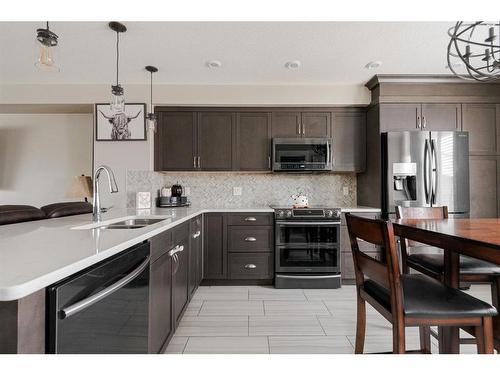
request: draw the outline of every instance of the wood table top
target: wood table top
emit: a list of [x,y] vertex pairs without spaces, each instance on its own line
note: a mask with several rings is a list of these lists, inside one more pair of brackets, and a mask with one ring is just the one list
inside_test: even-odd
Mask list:
[[495,248],[500,250],[500,218],[476,218],[472,219],[409,219],[393,220],[394,227],[406,227],[439,234],[444,237],[445,236],[466,240],[467,242],[472,241],[486,245],[491,248]]

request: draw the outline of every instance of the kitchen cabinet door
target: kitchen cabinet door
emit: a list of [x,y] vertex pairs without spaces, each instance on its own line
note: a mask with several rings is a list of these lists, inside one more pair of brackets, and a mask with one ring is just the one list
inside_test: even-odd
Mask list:
[[226,216],[225,214],[213,213],[213,214],[204,214],[204,252],[203,256],[204,262],[204,279],[227,279],[227,239]]
[[421,118],[420,110],[422,106],[419,104],[380,104],[380,132],[401,131],[405,131],[420,130],[419,125]]
[[230,112],[198,112],[198,119],[197,133],[198,153],[198,168],[202,170],[232,170],[233,166],[233,145],[234,123],[235,114]]
[[238,170],[250,171],[271,170],[271,115],[267,112],[241,112],[237,114],[237,143],[236,145]]
[[149,353],[160,353],[164,347],[166,342],[173,332],[172,305],[172,259],[170,255],[166,253],[152,263],[150,267],[150,304],[149,349]]
[[189,224],[187,223],[178,227],[174,228],[174,249],[184,249],[176,253],[174,257],[173,272],[173,305],[175,324],[177,326],[187,305],[189,298],[189,293],[188,289],[189,281]]
[[365,113],[353,112],[348,112],[344,113],[334,113],[332,137],[333,139],[333,170],[341,172],[364,172],[366,165],[366,117]]
[[498,217],[499,211],[499,193],[500,180],[499,171],[500,167],[499,162],[500,157],[496,156],[470,156],[469,161],[470,185],[470,218],[493,218]]
[[331,116],[330,112],[302,112],[301,118],[302,130],[302,137],[330,137],[331,120]]
[[278,111],[272,114],[272,138],[289,137],[300,137],[301,112],[284,112]]
[[498,105],[492,104],[462,104],[462,110],[463,130],[469,132],[469,155],[491,155],[500,154],[499,139],[500,136],[499,131],[500,126],[499,122],[497,109]]
[[196,155],[196,117],[194,112],[186,111],[173,112],[169,111],[158,111],[157,131],[154,140],[155,166],[155,171],[185,171],[194,169],[194,158]]
[[201,282],[200,271],[200,266],[202,259],[202,253],[201,255],[202,247],[202,233],[201,216],[197,216],[190,221],[190,235],[189,258],[189,292],[190,296],[192,296]]
[[422,122],[422,130],[433,131],[448,131],[461,130],[461,104],[455,104],[429,103],[424,103],[421,110]]

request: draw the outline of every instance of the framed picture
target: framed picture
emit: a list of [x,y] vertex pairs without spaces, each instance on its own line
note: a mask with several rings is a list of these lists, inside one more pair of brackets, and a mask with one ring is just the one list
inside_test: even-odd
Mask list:
[[125,113],[113,114],[110,109],[110,105],[107,103],[105,104],[95,104],[96,141],[143,141],[147,138],[145,113],[146,111],[146,103],[127,103],[125,106]]

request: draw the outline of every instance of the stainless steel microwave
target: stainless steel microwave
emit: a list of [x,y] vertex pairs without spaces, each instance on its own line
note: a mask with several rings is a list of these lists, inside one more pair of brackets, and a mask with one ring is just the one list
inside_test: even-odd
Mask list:
[[332,171],[332,140],[329,138],[273,138],[273,171],[294,172],[300,172],[307,171],[311,172]]

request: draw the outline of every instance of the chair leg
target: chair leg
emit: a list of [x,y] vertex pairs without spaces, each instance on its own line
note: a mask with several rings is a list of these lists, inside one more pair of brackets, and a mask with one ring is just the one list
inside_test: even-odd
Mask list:
[[475,327],[475,334],[477,346],[477,350],[478,354],[493,354],[494,352],[493,335],[492,318],[488,316],[487,317],[483,317],[482,321],[482,325]]
[[393,354],[402,354],[406,353],[405,338],[405,328],[404,324],[401,324],[397,322],[393,322]]
[[420,346],[421,352],[427,354],[431,354],[431,342],[430,327],[428,326],[420,326],[419,328]]
[[365,335],[366,329],[366,304],[364,300],[358,295],[357,300],[357,320],[356,329],[355,350],[355,354],[362,354],[364,350]]

